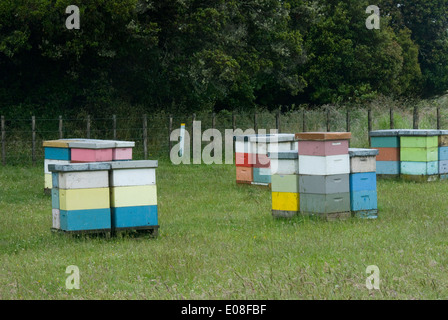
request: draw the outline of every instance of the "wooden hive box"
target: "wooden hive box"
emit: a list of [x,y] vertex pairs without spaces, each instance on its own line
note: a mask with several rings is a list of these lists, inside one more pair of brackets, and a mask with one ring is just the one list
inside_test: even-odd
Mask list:
[[158,221],[157,186],[156,185],[156,168],[159,166],[157,161],[148,160],[144,161],[111,162],[110,181],[110,190],[112,222],[112,226],[114,230],[118,230],[133,229],[157,231],[159,226]]
[[109,188],[109,176],[108,172],[110,166],[103,164],[74,164],[62,165],[54,164],[49,166],[49,170],[52,171],[54,188],[52,190],[52,208],[53,222],[52,229],[67,232],[111,232],[111,218]]
[[297,150],[289,150],[291,151],[275,152],[269,152],[268,157],[270,160],[271,175],[277,174],[284,175],[295,175],[299,173],[298,153]]
[[399,134],[400,130],[396,129],[389,130],[378,130],[369,132],[370,139],[370,143],[371,147],[377,149],[379,153],[376,158],[376,171],[378,175],[383,176],[399,176],[400,172],[400,139]]
[[272,216],[275,218],[289,218],[296,215],[300,212],[299,178],[298,174],[298,155],[297,150],[289,150],[291,151],[275,152],[269,152],[268,155],[271,160],[271,171],[276,170],[271,175]]
[[376,172],[376,160],[379,153],[380,152],[376,149],[352,148],[349,148],[350,166],[350,173]]
[[378,217],[377,193],[376,160],[379,150],[373,149],[350,148],[349,152],[351,164],[350,183],[350,202],[352,214],[357,217],[363,218],[374,219]]
[[412,130],[401,130],[399,134],[400,136],[400,158],[400,173],[406,178],[405,176],[434,176],[439,174],[439,166],[438,151],[440,130],[431,130],[416,129]]

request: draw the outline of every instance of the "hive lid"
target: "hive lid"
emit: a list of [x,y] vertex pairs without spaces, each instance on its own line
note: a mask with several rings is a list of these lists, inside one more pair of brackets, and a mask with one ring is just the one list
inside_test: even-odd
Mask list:
[[84,139],[59,139],[57,140],[48,140],[43,142],[43,147],[47,147],[64,148],[69,148],[69,143],[73,141],[81,141]]
[[270,143],[275,142],[273,143],[280,142],[290,142],[295,141],[295,135],[293,134],[288,134],[284,133],[286,134],[274,134],[258,135],[250,137],[249,140],[251,142],[255,142]]
[[448,135],[448,130],[440,130],[440,135]]
[[236,141],[249,141],[250,137],[256,136],[256,134],[249,134],[245,135],[234,135],[233,140]]
[[114,141],[107,140],[87,139],[84,139],[80,140],[70,141],[68,145],[69,145],[70,148],[85,149],[106,149],[113,148],[117,147]]
[[428,129],[400,129],[399,132],[399,136],[436,136],[440,135],[441,131],[440,130]]
[[88,142],[92,142],[109,143],[113,143],[115,144],[115,148],[130,148],[135,146],[135,142],[134,141],[130,141],[112,140],[107,140],[93,139],[89,139]]
[[349,148],[348,152],[350,157],[360,157],[371,156],[375,156],[379,154],[379,150],[375,149],[357,148]]
[[296,150],[291,150],[291,151],[273,152],[268,152],[268,157],[272,159],[298,159],[298,151]]
[[305,132],[301,133],[296,133],[294,137],[298,140],[315,140],[319,141],[332,140],[347,140],[351,138],[351,133],[349,132]]
[[111,166],[109,162],[99,162],[97,163],[87,163],[65,164],[49,164],[48,166],[48,170],[54,172],[69,172],[90,171],[97,171],[110,170]]
[[128,161],[119,161],[107,162],[111,165],[111,169],[127,169],[148,168],[157,168],[158,166],[158,161],[156,160],[132,160]]
[[371,131],[370,134],[371,137],[383,137],[398,136],[400,130],[396,129],[389,129],[387,130],[379,130]]
[[91,171],[101,171],[105,170],[126,169],[149,168],[158,168],[158,160],[131,160],[129,161],[123,161],[101,162],[80,163],[66,164],[49,164],[48,167],[49,171],[56,172],[68,172]]

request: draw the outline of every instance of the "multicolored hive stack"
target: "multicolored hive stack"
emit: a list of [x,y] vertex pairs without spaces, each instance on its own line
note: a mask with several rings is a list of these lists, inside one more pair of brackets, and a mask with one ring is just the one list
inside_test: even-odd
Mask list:
[[400,138],[400,173],[403,178],[412,180],[423,179],[430,181],[438,179],[439,167],[439,160],[438,156],[439,152],[438,148],[440,131],[438,130],[400,130],[399,134]]
[[273,217],[289,218],[300,213],[299,179],[298,160],[298,153],[296,149],[291,151],[275,152],[269,152],[268,155],[270,159],[271,167],[271,184],[272,206],[272,213]]
[[351,133],[343,132],[311,132],[307,133],[299,133],[294,136],[298,139],[298,151],[300,207],[301,214],[321,217],[330,220],[347,218],[351,216],[350,201],[350,187],[349,183],[350,165],[348,150]]
[[52,206],[53,226],[52,230],[59,230],[69,232],[84,231],[111,232],[111,216],[109,186],[109,173],[110,165],[102,163],[90,163],[88,164],[50,164],[48,169],[52,172],[53,186],[51,191],[52,197]]
[[373,219],[378,217],[377,193],[376,168],[376,157],[379,152],[375,149],[371,149],[349,148],[350,164],[350,203],[352,215],[357,217]]
[[448,130],[441,130],[438,139],[438,143],[439,149],[438,147],[439,165],[439,171],[440,179],[448,179]]
[[158,225],[157,192],[155,178],[155,170],[158,166],[157,161],[134,161],[112,162],[84,163],[60,165],[56,164],[49,165],[49,169],[52,173],[53,180],[52,199],[53,231],[74,232],[113,232],[128,229],[138,230],[143,229],[157,233]]
[[236,182],[241,183],[268,186],[271,182],[270,160],[268,156],[268,152],[278,152],[296,150],[297,152],[297,142],[295,141],[294,134],[259,134],[261,135],[254,134],[252,135],[242,135],[234,136],[235,146],[236,181]]
[[111,203],[110,203],[112,218],[112,225],[115,230],[134,229],[144,229],[150,226],[158,226],[158,220],[157,192],[156,181],[156,175],[157,161],[127,161],[113,162],[110,164],[111,168],[109,175],[109,180]]
[[379,176],[384,177],[396,177],[400,175],[400,139],[399,134],[400,130],[378,130],[370,132],[371,147],[378,150],[379,154],[376,158],[376,171]]
[[49,164],[60,164],[79,163],[96,162],[113,161],[132,160],[132,152],[135,142],[129,141],[101,140],[95,139],[60,139],[58,140],[44,141],[45,159],[44,163],[45,179],[44,192],[49,193],[52,188],[51,172],[47,169]]

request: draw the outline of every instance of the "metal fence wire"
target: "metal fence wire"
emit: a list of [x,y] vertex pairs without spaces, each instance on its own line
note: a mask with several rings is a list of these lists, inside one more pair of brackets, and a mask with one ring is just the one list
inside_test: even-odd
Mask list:
[[180,128],[181,123],[185,123],[185,130],[191,134],[194,121],[200,121],[201,131],[213,128],[221,132],[223,138],[226,129],[241,130],[253,129],[257,132],[269,131],[275,129],[282,133],[291,133],[317,131],[352,131],[351,147],[369,147],[369,131],[374,130],[396,128],[407,128],[442,129],[447,128],[448,109],[439,107],[429,108],[398,109],[390,108],[344,108],[328,106],[315,109],[299,109],[283,113],[279,111],[231,112],[184,114],[144,114],[138,117],[121,117],[113,114],[109,117],[97,118],[88,115],[82,118],[67,118],[60,116],[53,118],[41,118],[34,116],[28,118],[8,119],[1,115],[0,129],[1,133],[1,165],[31,164],[35,165],[44,161],[43,141],[65,138],[83,138],[134,141],[133,158],[137,160],[169,157],[170,151],[177,140],[171,141],[170,137],[174,130]]

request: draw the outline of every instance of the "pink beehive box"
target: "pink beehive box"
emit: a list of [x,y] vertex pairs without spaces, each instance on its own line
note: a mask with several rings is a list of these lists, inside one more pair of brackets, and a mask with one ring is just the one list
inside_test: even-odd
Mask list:
[[129,141],[101,140],[93,139],[84,139],[86,140],[72,142],[70,143],[71,153],[71,160],[73,163],[80,162],[99,162],[121,160],[132,160],[132,150],[136,143]]

